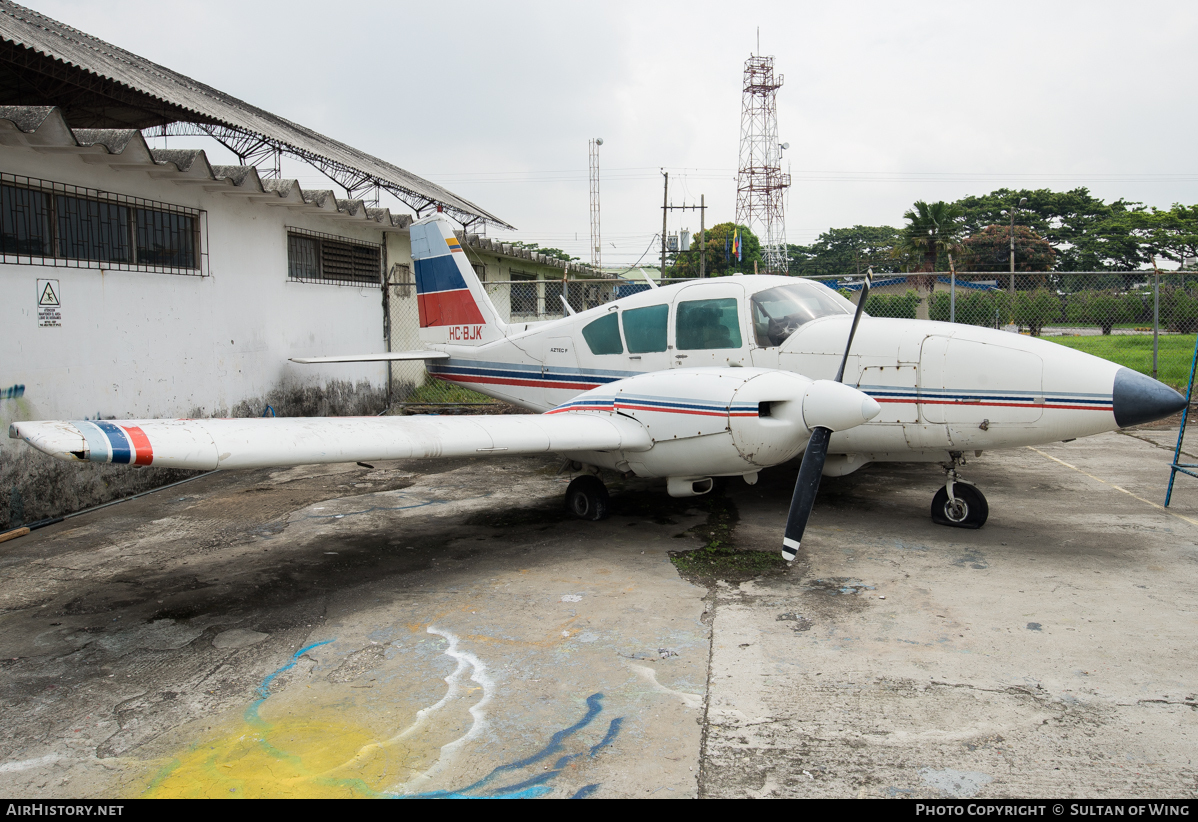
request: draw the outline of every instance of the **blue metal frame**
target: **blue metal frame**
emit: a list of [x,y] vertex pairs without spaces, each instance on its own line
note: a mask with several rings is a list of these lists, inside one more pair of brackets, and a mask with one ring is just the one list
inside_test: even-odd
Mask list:
[[1195,369],[1198,364],[1198,339],[1196,339],[1195,351],[1192,359],[1191,368],[1186,398],[1186,405],[1184,410],[1174,457],[1172,464],[1169,482],[1164,505],[1167,509],[1169,505],[1177,471],[1193,477],[1198,478],[1198,473],[1188,469],[1198,468],[1198,464],[1183,464],[1179,462],[1194,386]]

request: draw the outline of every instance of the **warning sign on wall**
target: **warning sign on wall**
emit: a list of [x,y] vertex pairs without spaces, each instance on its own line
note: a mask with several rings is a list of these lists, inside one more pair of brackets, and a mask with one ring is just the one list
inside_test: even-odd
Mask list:
[[38,327],[61,327],[62,323],[61,308],[61,300],[59,280],[55,279],[37,279],[38,301]]

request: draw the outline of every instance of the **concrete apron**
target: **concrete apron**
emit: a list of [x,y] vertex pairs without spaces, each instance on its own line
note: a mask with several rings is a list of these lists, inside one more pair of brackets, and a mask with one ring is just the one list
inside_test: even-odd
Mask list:
[[[979,532],[930,526],[928,469],[891,465],[824,482],[805,544],[810,548],[787,576],[717,587],[702,794],[706,796],[967,798],[1026,797],[1194,797],[1198,790],[1194,753],[1198,735],[1198,599],[1193,582],[1198,555],[1198,482],[1180,476],[1169,512],[1161,510],[1175,430],[1116,434],[982,458],[963,470],[989,497],[990,520]],[[790,496],[778,481],[733,493],[741,517],[738,544],[776,541]]]
[[[980,532],[935,527],[926,512],[940,472],[926,466],[875,466],[823,484],[801,559],[785,573],[741,584],[718,583],[706,614],[703,590],[679,579],[665,552],[699,544],[687,531],[704,520],[655,489],[630,488],[615,497],[626,510],[599,524],[567,519],[555,462],[532,460],[388,464],[219,475],[57,525],[0,546],[0,791],[12,796],[689,796],[1074,797],[1195,795],[1198,778],[1191,756],[1198,731],[1195,565],[1198,560],[1198,482],[1179,478],[1171,513],[1160,510],[1175,433],[1143,430],[985,456],[964,471],[990,498],[991,519]],[[757,486],[728,486],[740,516],[734,539],[740,547],[776,551],[796,468],[768,471]]]
[[695,796],[709,643],[703,589],[680,580],[666,552],[697,543],[674,538],[704,519],[697,511],[672,519],[617,515],[602,523],[577,523],[559,514],[566,481],[543,459],[450,465],[380,464],[373,471],[351,466],[221,475],[186,486],[176,496],[155,495],[46,529],[3,546],[0,633],[7,738],[1,739],[0,792],[14,796],[237,797],[270,796]]

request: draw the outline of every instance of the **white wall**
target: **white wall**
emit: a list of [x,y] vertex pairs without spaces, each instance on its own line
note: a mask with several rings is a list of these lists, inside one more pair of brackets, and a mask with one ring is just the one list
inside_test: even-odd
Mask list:
[[[239,195],[152,179],[140,168],[117,172],[104,165],[88,165],[71,155],[43,155],[24,149],[0,146],[0,170],[207,210],[208,277],[52,266],[0,265],[0,323],[6,343],[0,351],[0,388],[24,383],[27,413],[37,418],[150,417],[216,413],[284,384],[319,384],[331,380],[367,381],[384,387],[387,369],[381,364],[303,366],[288,362],[288,357],[384,351],[380,289],[294,282],[287,279],[286,225],[377,243],[382,239],[381,227],[365,220],[328,219],[311,208],[271,207]],[[36,280],[59,279],[62,328],[38,328]]]
[[[0,171],[144,198],[206,211],[207,276],[53,266],[0,264],[0,424],[29,419],[132,418],[261,413],[266,402],[311,413],[372,413],[380,409],[386,389],[385,363],[306,366],[288,362],[288,357],[379,352],[385,350],[381,289],[288,281],[286,225],[373,243],[383,242],[383,226],[364,217],[340,218],[331,203],[322,211],[297,199],[263,195],[252,182],[240,188],[147,163],[115,170],[106,163],[88,163],[74,149],[50,154],[11,145],[0,145]],[[4,437],[0,442],[0,529],[96,504],[178,478],[173,471],[60,463]],[[38,326],[38,279],[58,279],[62,321],[60,329]],[[4,399],[3,389],[24,384],[24,396]],[[189,185],[170,182],[190,176]]]

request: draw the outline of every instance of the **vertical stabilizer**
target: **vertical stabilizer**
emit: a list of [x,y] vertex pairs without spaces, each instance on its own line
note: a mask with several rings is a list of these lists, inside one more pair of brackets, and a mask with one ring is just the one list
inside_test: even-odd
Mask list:
[[506,324],[499,318],[482,285],[466,257],[466,252],[454,234],[451,222],[441,214],[435,214],[411,224],[411,245],[418,299],[420,338],[426,342],[477,345],[505,337]]

